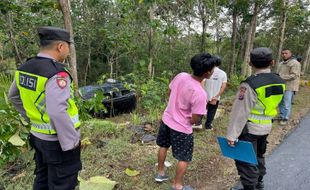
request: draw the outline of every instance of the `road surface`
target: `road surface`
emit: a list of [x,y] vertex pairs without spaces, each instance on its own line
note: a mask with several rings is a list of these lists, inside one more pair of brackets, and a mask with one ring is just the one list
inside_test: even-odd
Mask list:
[[267,174],[264,178],[265,186],[265,190],[310,190],[310,114],[308,114],[301,122],[299,127],[294,131],[284,140],[282,144],[277,147],[271,155],[267,156],[266,160]]

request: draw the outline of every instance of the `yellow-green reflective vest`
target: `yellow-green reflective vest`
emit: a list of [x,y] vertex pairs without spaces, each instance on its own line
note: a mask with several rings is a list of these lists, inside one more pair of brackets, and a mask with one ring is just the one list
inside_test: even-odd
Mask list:
[[[20,93],[20,96],[27,116],[30,120],[31,124],[31,130],[39,133],[46,134],[56,134],[56,131],[50,122],[50,119],[46,111],[45,96],[45,86],[48,79],[52,77],[56,74],[60,72],[66,72],[69,74],[65,68],[63,64],[57,62],[51,59],[40,57],[36,57],[31,59],[30,59],[18,68],[15,74],[15,80]],[[68,101],[67,111],[74,125],[77,129],[80,125],[78,110],[72,97],[73,97],[72,82],[71,85],[71,96]]]
[[285,90],[285,83],[278,75],[271,73],[262,73],[253,75],[246,79],[244,82],[248,83],[251,88],[256,92],[257,97],[257,101],[254,107],[251,111],[250,115],[248,119],[250,121],[257,124],[271,124],[272,120],[277,114],[277,108],[283,97]]

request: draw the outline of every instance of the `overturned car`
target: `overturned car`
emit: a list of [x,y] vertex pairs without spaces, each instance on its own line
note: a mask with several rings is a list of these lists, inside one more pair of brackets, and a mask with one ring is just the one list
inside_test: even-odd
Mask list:
[[104,84],[100,85],[90,85],[79,88],[79,92],[81,96],[85,101],[89,101],[90,100],[96,96],[96,94],[101,93],[103,94],[103,98],[101,102],[107,110],[101,110],[97,113],[93,110],[89,110],[92,114],[99,117],[103,117],[114,116],[118,114],[131,112],[132,111],[136,108],[136,94],[134,91],[126,89],[122,83],[116,80],[112,79],[108,79]]

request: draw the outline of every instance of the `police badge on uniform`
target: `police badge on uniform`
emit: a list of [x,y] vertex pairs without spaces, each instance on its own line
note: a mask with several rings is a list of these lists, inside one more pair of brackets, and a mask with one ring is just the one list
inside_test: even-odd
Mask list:
[[68,74],[65,72],[62,72],[60,73],[57,74],[56,82],[57,80],[57,85],[62,89],[63,89],[67,86],[67,82],[66,77],[68,77]]
[[239,98],[237,99],[241,100],[245,99],[244,98],[245,93],[247,88],[245,87],[240,87],[239,94]]

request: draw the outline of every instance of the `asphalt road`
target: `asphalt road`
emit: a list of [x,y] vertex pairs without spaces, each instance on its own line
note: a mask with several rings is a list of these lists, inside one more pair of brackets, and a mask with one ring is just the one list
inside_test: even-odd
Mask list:
[[310,190],[310,114],[308,114],[301,122],[299,127],[284,140],[283,143],[276,148],[273,153],[266,158],[267,175],[264,178],[265,186],[265,190]]

